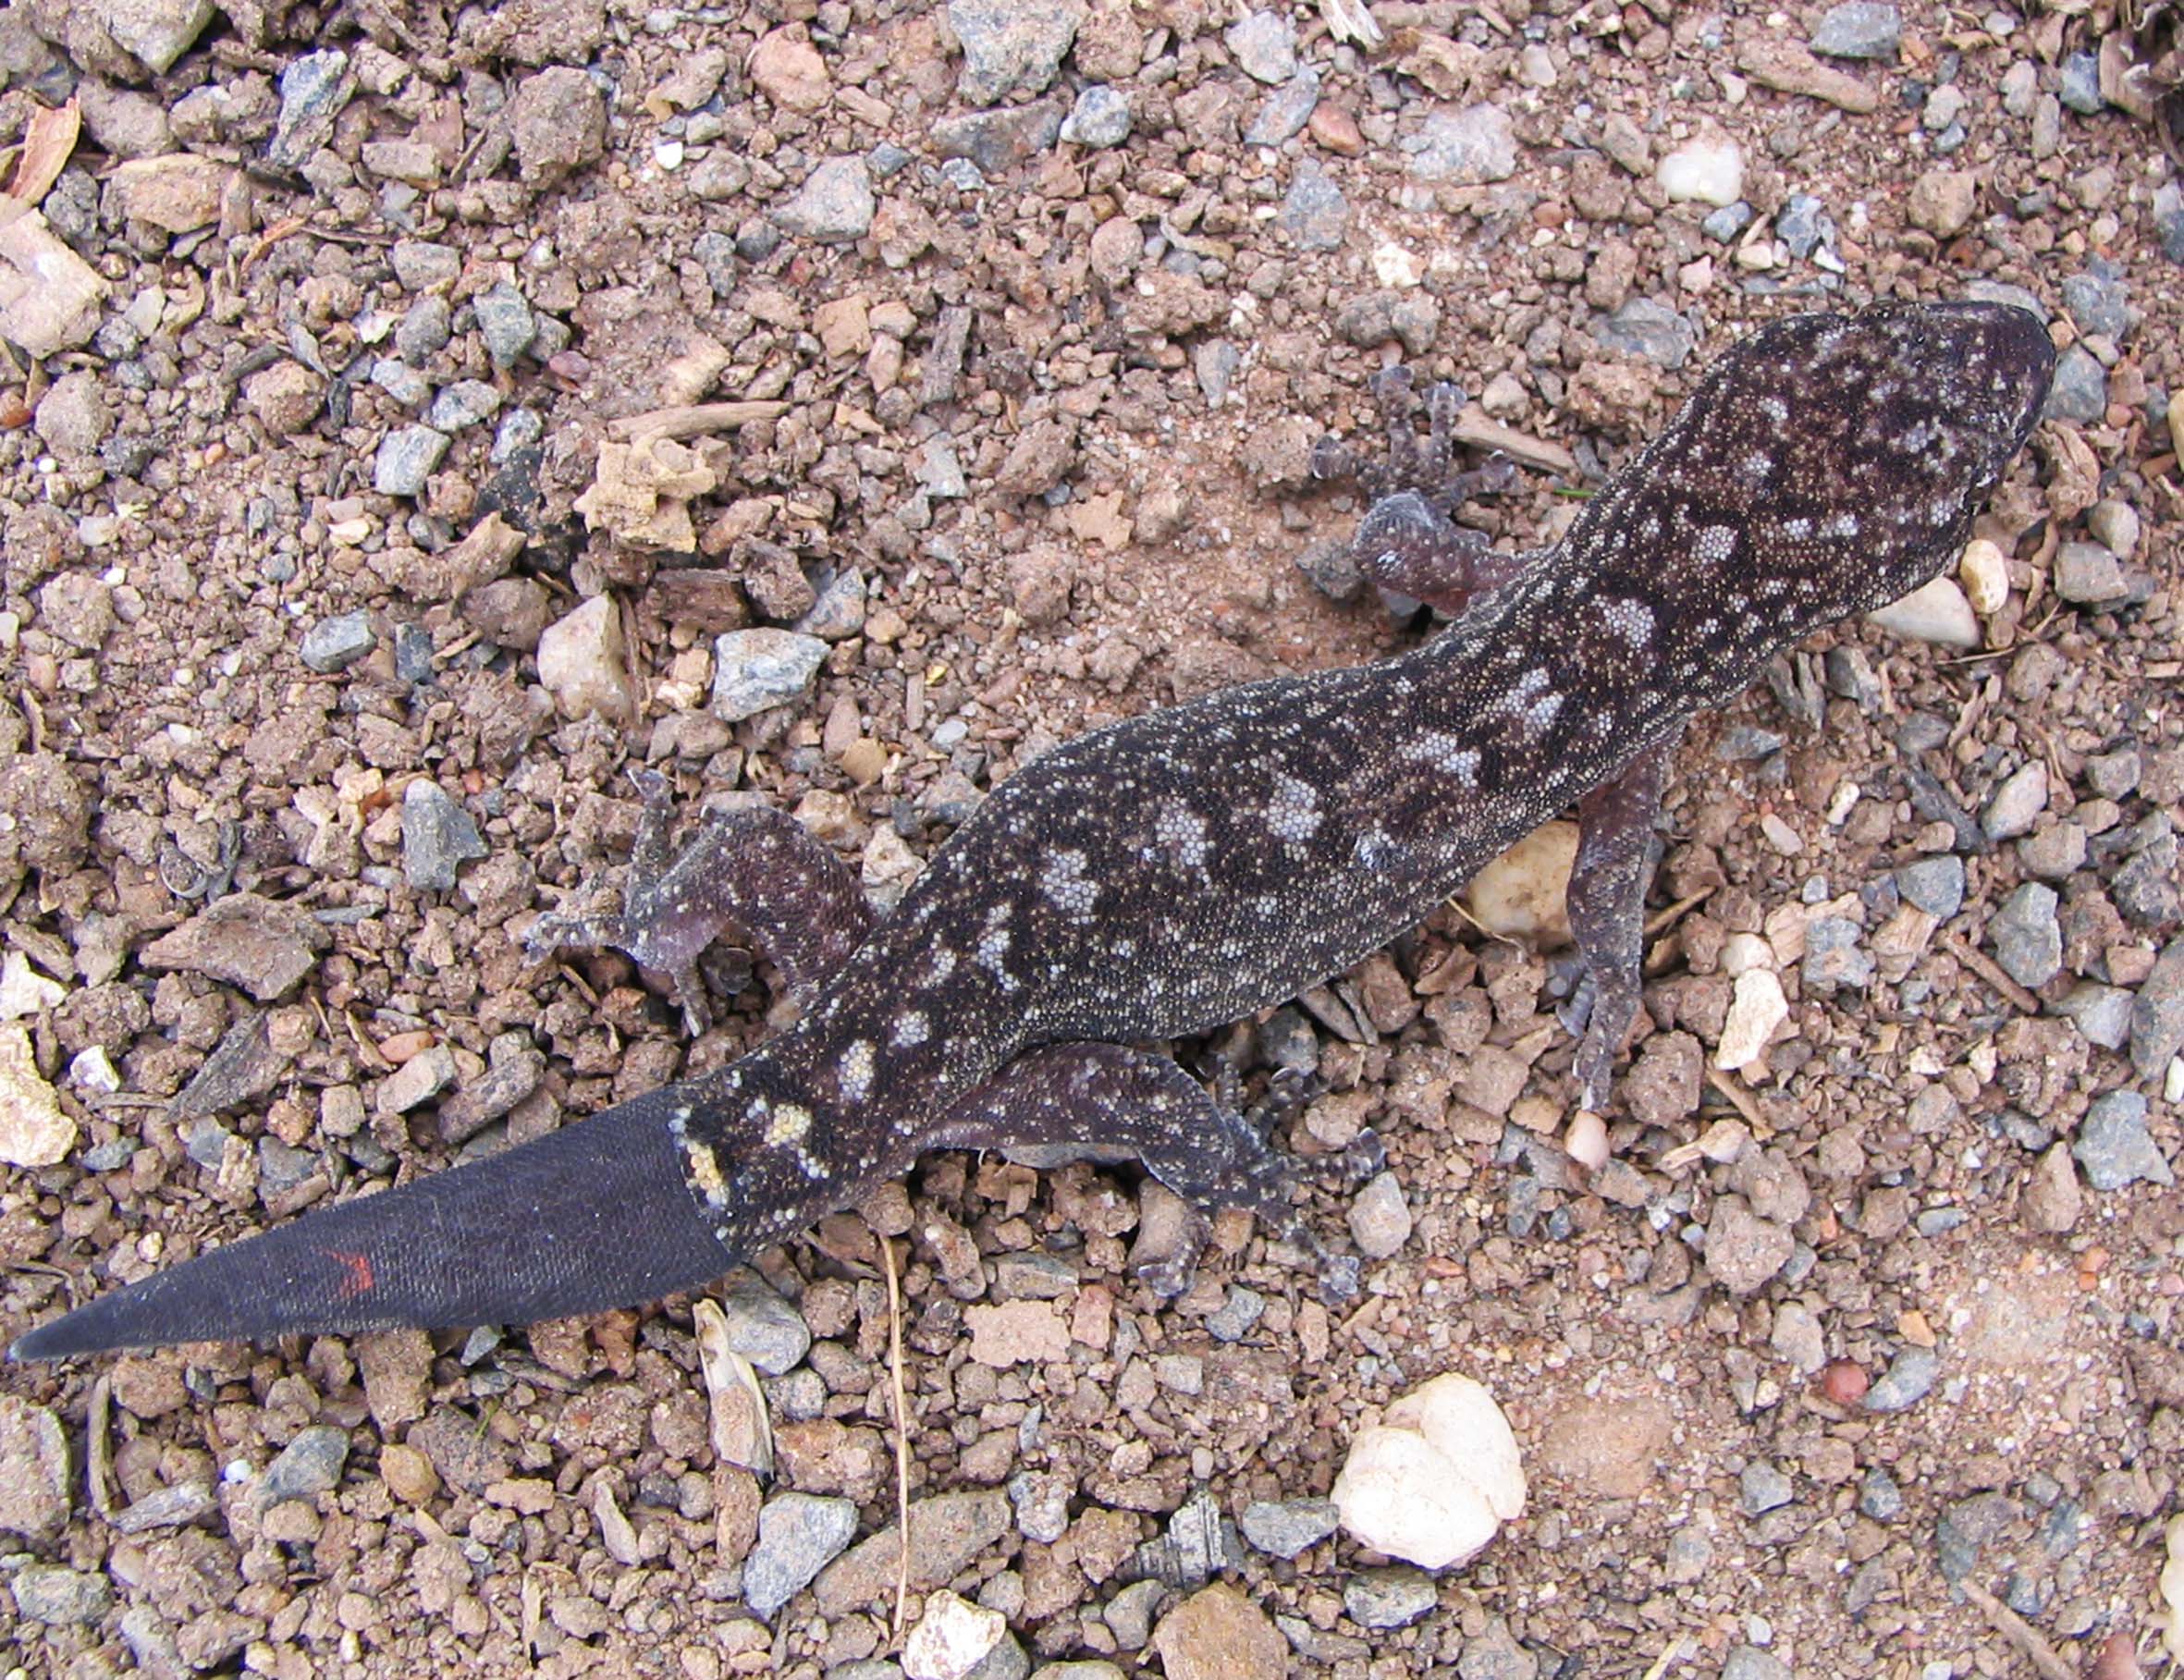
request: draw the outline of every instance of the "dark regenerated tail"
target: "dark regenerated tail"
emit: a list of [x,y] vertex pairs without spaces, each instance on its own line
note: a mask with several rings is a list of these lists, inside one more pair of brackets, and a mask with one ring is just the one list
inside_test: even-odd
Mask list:
[[503,1154],[334,1207],[211,1253],[106,1295],[21,1336],[9,1351],[15,1359],[54,1358],[113,1349],[212,1340],[260,1340],[288,1333],[521,1323],[632,1306],[710,1281],[736,1263],[698,1215],[668,1130],[668,1116],[689,1094],[669,1086]]

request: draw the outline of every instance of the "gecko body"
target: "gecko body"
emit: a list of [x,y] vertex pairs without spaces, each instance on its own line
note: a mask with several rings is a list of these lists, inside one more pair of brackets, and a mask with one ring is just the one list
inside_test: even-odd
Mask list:
[[[1570,889],[1571,922],[1595,992],[1577,1065],[1583,1099],[1597,1109],[1637,1009],[1646,847],[1669,753],[1689,717],[1735,698],[1778,649],[1918,587],[1945,565],[2041,411],[2054,351],[2034,316],[1999,305],[1883,305],[1855,316],[1805,315],[1761,329],[1722,355],[1667,427],[1584,509],[1561,544],[1528,557],[1491,556],[1416,494],[1376,502],[1356,543],[1370,576],[1461,615],[1427,644],[1374,664],[1245,685],[1085,734],[1001,784],[937,854],[891,914],[875,923],[846,871],[778,812],[733,812],[670,861],[664,802],[649,799],[620,917],[542,922],[537,943],[611,941],[672,978],[687,1010],[703,1011],[695,956],[723,928],[759,945],[807,1006],[796,1024],[738,1061],[492,1158],[325,1210],[112,1293],[21,1338],[18,1357],[219,1337],[525,1320],[632,1305],[706,1281],[903,1171],[930,1147],[1123,1147],[1196,1208],[1244,1207],[1315,1256],[1338,1289],[1355,1267],[1323,1251],[1293,1206],[1288,1171],[1255,1131],[1146,1043],[1201,1032],[1282,1000],[1386,944],[1540,822],[1577,804],[1583,836]],[[1149,1279],[1180,1289],[1188,1267]]]

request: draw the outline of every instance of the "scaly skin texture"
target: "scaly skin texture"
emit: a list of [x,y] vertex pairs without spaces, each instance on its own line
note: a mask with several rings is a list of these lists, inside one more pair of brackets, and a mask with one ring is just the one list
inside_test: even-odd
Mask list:
[[[759,944],[812,1004],[797,1024],[720,1072],[654,1093],[521,1149],[321,1213],[111,1294],[22,1338],[18,1357],[219,1337],[521,1319],[621,1306],[706,1281],[944,1147],[1127,1148],[1196,1208],[1245,1207],[1320,1259],[1327,1287],[1348,1287],[1356,1268],[1323,1252],[1292,1208],[1288,1173],[1255,1132],[1166,1060],[1130,1047],[1202,1031],[1280,1001],[1385,945],[1536,825],[1577,803],[1584,836],[1569,898],[1595,996],[1577,1065],[1584,1100],[1598,1108],[1636,1010],[1646,844],[1669,751],[1691,715],[1734,699],[1772,655],[1831,622],[1891,601],[1936,575],[2040,413],[2054,352],[2035,317],[2000,305],[1884,305],[1853,317],[1805,315],[1758,331],[1721,357],[1669,426],[1590,502],[1560,545],[1531,557],[1488,556],[1417,493],[1376,502],[1356,538],[1361,565],[1404,594],[1466,610],[1432,643],[1376,664],[1246,685],[1085,735],[1028,766],[992,795],[877,926],[840,866],[778,815],[732,813],[669,864],[663,795],[653,789],[623,916],[598,922],[543,919],[535,945],[611,941],[668,974],[697,1019],[696,953],[723,930]],[[1188,1256],[1149,1262],[1156,1288],[1186,1283]]]

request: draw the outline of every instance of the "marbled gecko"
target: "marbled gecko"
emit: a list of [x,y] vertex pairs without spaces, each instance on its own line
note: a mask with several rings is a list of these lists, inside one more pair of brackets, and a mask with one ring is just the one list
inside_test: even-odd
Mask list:
[[783,814],[756,810],[718,817],[670,864],[664,803],[650,798],[620,918],[541,924],[540,944],[607,939],[673,978],[685,1007],[702,1008],[696,955],[722,930],[755,943],[808,1006],[796,1024],[721,1071],[660,1089],[501,1155],[329,1208],[117,1290],[21,1337],[18,1358],[205,1339],[538,1319],[629,1306],[706,1282],[942,1147],[1121,1146],[1196,1208],[1245,1208],[1344,1279],[1293,1207],[1289,1171],[1254,1129],[1147,1043],[1200,1033],[1284,999],[1388,943],[1537,824],[1577,803],[1583,837],[1569,892],[1571,921],[1596,992],[1576,1065],[1584,1101],[1598,1108],[1638,1006],[1645,851],[1670,749],[1693,714],[1731,701],[1777,649],[1924,583],[1958,552],[1976,508],[2029,435],[2048,389],[2054,350],[2038,319],[2009,306],[1886,304],[1850,317],[1812,313],[1761,328],[1722,355],[1662,435],[1618,472],[1551,549],[1507,558],[1460,533],[1431,498],[1406,491],[1373,504],[1355,547],[1368,574],[1405,595],[1466,609],[1429,644],[1371,665],[1246,684],[1085,734],[1021,769],[942,847],[891,914],[876,922],[850,874]]

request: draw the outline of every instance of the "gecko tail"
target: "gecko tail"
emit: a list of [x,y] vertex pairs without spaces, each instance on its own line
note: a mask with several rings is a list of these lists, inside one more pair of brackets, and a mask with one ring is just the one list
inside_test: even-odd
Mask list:
[[324,1209],[124,1287],[25,1334],[9,1350],[20,1361],[199,1341],[256,1341],[287,1334],[521,1323],[629,1306],[710,1281],[737,1259],[715,1236],[692,1198],[668,1125],[687,1097],[669,1086],[497,1155]]

